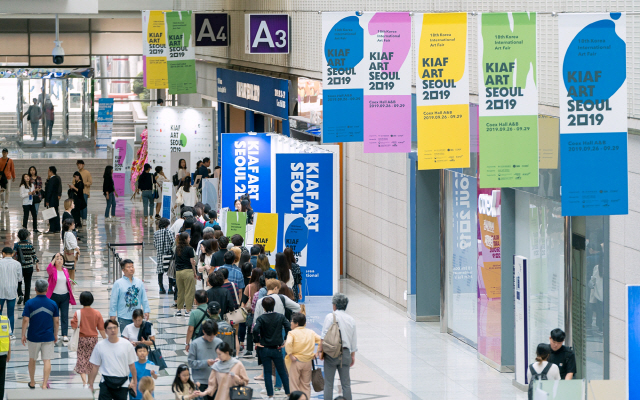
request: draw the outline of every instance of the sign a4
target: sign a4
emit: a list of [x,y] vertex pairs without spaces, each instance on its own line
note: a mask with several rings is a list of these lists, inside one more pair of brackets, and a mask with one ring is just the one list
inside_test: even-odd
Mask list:
[[200,13],[195,15],[196,47],[225,47],[229,46],[229,21],[228,14],[224,13]]

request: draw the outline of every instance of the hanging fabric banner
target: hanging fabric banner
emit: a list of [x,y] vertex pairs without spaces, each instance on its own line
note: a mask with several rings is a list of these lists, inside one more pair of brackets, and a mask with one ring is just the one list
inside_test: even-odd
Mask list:
[[367,21],[364,37],[364,52],[368,74],[364,91],[364,153],[394,153],[411,151],[411,17],[409,13],[366,13],[363,22]]
[[143,48],[143,73],[144,87],[150,89],[163,89],[168,87],[167,64],[167,46],[164,11],[152,11],[144,10],[142,14]]
[[165,13],[166,27],[168,42],[167,64],[168,74],[168,82],[169,94],[182,94],[197,93],[197,88],[195,64],[195,52],[194,41],[192,35],[191,11],[174,11]]
[[520,187],[538,187],[538,127],[537,123],[538,105],[536,59],[536,13],[480,13],[478,59],[479,63],[480,149],[480,174],[482,188]]
[[363,141],[363,94],[367,70],[363,61],[364,31],[360,23],[361,17],[354,12],[342,12],[340,13],[322,13],[323,51],[323,143],[350,142]]
[[230,238],[232,236],[236,234],[240,235],[244,238],[246,234],[246,212],[227,212],[226,214],[225,235]]
[[470,164],[469,123],[469,80],[467,64],[467,13],[438,13],[436,14],[415,14],[414,19],[415,39],[417,43],[415,53],[417,63],[416,68],[417,138],[418,144],[418,169],[468,168]]
[[560,78],[559,93],[560,115],[560,146],[562,201],[562,216],[609,215],[628,214],[627,118],[626,39],[626,15],[622,13],[604,13],[600,14],[560,14],[559,19],[559,42]]

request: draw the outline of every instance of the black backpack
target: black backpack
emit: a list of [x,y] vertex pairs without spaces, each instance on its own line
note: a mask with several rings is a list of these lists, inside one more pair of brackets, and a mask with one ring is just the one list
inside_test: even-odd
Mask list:
[[533,400],[534,382],[541,380],[548,380],[547,375],[550,369],[553,364],[548,362],[544,369],[538,374],[533,367],[534,366],[530,364],[531,380],[529,383],[528,394],[528,399]]

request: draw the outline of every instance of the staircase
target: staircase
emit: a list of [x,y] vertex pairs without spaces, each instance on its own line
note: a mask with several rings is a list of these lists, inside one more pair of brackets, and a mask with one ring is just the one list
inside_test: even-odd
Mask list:
[[[135,138],[135,127],[133,124],[134,120],[132,111],[114,111],[114,122],[112,134],[112,137],[116,138],[127,137],[131,138]],[[128,125],[117,125],[117,123],[125,123]]]
[[[57,174],[61,179],[63,187],[63,199],[66,198],[66,191],[68,188],[68,184],[72,182],[73,173],[77,170],[76,161],[80,157],[69,155],[74,158],[68,158],[62,159],[58,158],[54,159],[13,159],[16,173],[16,181],[12,185],[12,191],[17,192],[19,189],[19,183],[21,178],[21,174],[28,173],[28,169],[32,166],[36,167],[38,174],[42,179],[43,185],[47,178],[48,167],[52,165],[57,167]],[[103,176],[105,167],[112,164],[112,156],[105,159],[91,158],[84,158],[85,165],[85,169],[91,173],[93,182],[91,188],[91,192],[102,192]]]

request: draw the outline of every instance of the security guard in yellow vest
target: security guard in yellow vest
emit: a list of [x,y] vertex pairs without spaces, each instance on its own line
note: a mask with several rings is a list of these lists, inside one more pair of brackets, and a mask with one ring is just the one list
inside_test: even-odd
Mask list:
[[11,332],[9,320],[6,316],[0,316],[0,399],[4,398],[6,367],[7,363],[10,361],[11,351],[10,344],[11,346],[10,337]]

